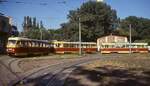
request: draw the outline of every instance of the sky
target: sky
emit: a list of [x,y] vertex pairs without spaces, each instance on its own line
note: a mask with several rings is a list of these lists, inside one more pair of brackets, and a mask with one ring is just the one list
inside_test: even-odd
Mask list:
[[[33,0],[7,0],[7,2],[4,2],[0,4],[0,12],[6,15],[7,16],[11,16],[13,19],[13,24],[18,26],[19,31],[22,31],[22,25],[24,17],[25,16],[27,16],[36,17],[38,21],[42,20],[44,25],[47,29],[55,29],[60,28],[60,24],[67,22],[67,16],[70,10],[73,10],[78,8],[85,2],[90,1],[88,0]],[[112,7],[113,10],[114,8],[117,12],[118,17],[119,17],[122,19],[129,16],[136,16],[140,17],[149,18],[150,20],[150,0],[104,0],[104,3],[106,3]],[[62,3],[65,1],[67,3]]]

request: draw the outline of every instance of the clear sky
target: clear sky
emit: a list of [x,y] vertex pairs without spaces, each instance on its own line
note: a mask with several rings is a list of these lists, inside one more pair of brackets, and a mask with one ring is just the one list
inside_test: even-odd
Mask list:
[[[23,30],[22,29],[22,25],[24,16],[27,16],[36,17],[38,21],[42,20],[45,27],[48,28],[59,28],[61,23],[67,22],[67,15],[70,9],[71,10],[76,9],[80,7],[81,4],[90,0],[6,0],[9,2],[5,2],[1,4],[0,5],[0,12],[1,12],[8,16],[11,16],[13,19],[14,24],[18,26],[19,31]],[[141,17],[150,18],[150,0],[104,0],[105,2],[106,3],[110,5],[111,7],[117,11],[117,15],[122,19],[128,16],[137,16]],[[64,1],[66,1],[66,3],[61,3]]]

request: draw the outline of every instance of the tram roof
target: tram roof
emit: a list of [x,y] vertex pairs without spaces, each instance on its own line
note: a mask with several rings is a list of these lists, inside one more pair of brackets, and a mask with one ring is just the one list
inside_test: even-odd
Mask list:
[[32,39],[20,37],[9,37],[8,40],[19,40],[32,41],[36,41],[43,42],[47,42],[49,41],[43,40]]
[[[79,44],[80,42],[71,42],[59,41],[54,41],[51,43],[55,43],[66,44]],[[82,45],[83,44],[96,44],[96,42],[81,42]]]
[[[102,43],[102,45],[130,45],[130,43]],[[148,45],[148,43],[131,43],[131,45]]]
[[28,38],[18,37],[9,37],[8,40],[32,40]]

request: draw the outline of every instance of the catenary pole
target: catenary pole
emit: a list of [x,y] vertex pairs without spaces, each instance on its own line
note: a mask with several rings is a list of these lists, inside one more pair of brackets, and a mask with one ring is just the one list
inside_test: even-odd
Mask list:
[[80,17],[79,18],[79,55],[83,54],[82,53],[82,49],[81,44],[82,41],[81,36],[81,28]]
[[130,23],[129,26],[129,38],[130,36],[129,40],[130,48],[129,49],[131,55],[132,52],[132,48],[131,50],[132,46],[131,48],[132,42],[132,40],[131,35],[132,37],[131,29],[132,27]]

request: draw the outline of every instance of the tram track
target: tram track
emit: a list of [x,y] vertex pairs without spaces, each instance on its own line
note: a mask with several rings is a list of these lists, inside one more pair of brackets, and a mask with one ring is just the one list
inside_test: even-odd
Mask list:
[[71,65],[67,67],[61,68],[63,69],[54,75],[53,74],[53,78],[52,76],[51,78],[46,86],[63,86],[65,80],[69,75],[72,71],[78,67],[81,67],[79,66],[84,65],[96,60],[100,59],[101,58],[97,58],[93,59],[91,61],[87,61],[87,60],[76,63],[74,63]]
[[[12,86],[19,86],[20,82],[23,86],[31,86],[30,83],[34,83],[34,78],[36,82],[36,79],[38,77],[43,77],[43,79],[45,78],[49,80],[42,85],[40,86],[60,86],[56,84],[58,82],[57,79],[58,76],[63,75],[64,72],[70,70],[70,72],[80,65],[82,65],[90,62],[96,60],[101,59],[99,58],[86,58],[86,57],[83,59],[79,59],[74,61],[68,62],[63,62],[56,64],[48,66],[44,68],[41,68],[41,69],[31,73],[25,76],[22,76],[21,79],[17,80],[16,81],[13,85],[12,83]],[[37,82],[41,81],[42,83],[41,79]]]
[[[15,80],[15,79],[18,79],[19,77],[17,73],[15,73],[14,71],[12,71],[11,65],[14,61],[16,61],[17,59],[5,59],[5,61],[4,60],[0,60],[0,64],[2,69],[1,69],[1,74],[4,74],[5,75],[4,77],[1,76],[1,82],[2,82],[6,84],[6,82],[7,82],[7,85],[9,86],[10,83],[11,83],[11,81]],[[5,74],[8,74],[8,75],[5,75]],[[5,81],[6,79],[7,81]],[[3,72],[2,71],[3,71]],[[7,72],[7,73],[6,73]],[[4,74],[5,73],[5,74]],[[2,78],[3,78],[3,79]],[[2,84],[2,83],[1,84]]]
[[[43,76],[50,73],[51,71],[49,73],[49,70],[53,70],[53,71],[57,72],[58,70],[59,65],[65,65],[66,61],[58,63],[57,64],[51,65],[44,67],[41,68],[36,70],[36,68],[34,72],[31,71],[30,73],[30,70],[28,74],[28,72],[22,75],[20,79],[15,81],[12,85],[13,86],[17,86],[17,84],[18,84],[22,83],[20,84],[26,84],[28,81],[29,80],[33,78],[34,78],[38,77]],[[71,63],[71,62],[70,61],[70,63]],[[57,68],[57,66],[58,66],[58,67]],[[34,69],[33,68],[33,70],[34,70]],[[55,74],[55,73],[54,72],[54,74]],[[25,86],[26,86],[27,85],[25,85]]]

